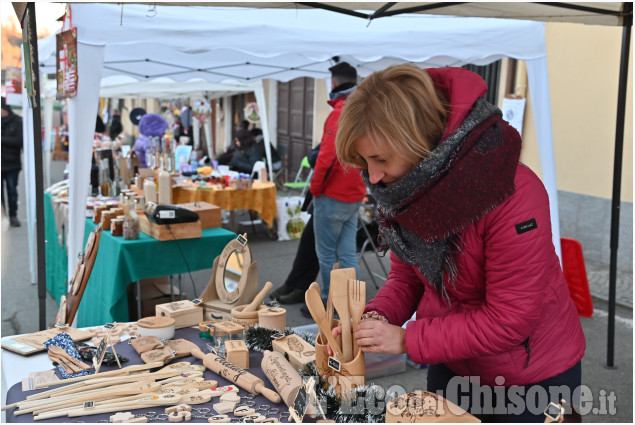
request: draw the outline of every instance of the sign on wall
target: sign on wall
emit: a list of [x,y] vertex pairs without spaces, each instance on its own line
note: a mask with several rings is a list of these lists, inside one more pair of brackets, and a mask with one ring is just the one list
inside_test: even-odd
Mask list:
[[63,99],[77,96],[78,67],[77,58],[77,28],[71,28],[70,30],[62,32],[56,36],[57,46],[57,99]]

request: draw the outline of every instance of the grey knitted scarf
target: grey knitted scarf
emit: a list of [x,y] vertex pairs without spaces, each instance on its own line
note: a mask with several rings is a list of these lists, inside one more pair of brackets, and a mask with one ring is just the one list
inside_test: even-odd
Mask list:
[[456,131],[440,142],[435,149],[406,175],[388,187],[382,183],[370,184],[367,170],[362,170],[362,177],[377,203],[379,216],[380,244],[379,250],[385,251],[389,248],[405,263],[416,266],[421,273],[450,304],[449,298],[443,280],[442,270],[447,271],[450,282],[454,283],[457,275],[455,258],[461,251],[460,232],[496,207],[514,191],[514,177],[520,153],[521,139],[516,131],[501,119],[501,111],[481,98],[476,101],[472,109]]

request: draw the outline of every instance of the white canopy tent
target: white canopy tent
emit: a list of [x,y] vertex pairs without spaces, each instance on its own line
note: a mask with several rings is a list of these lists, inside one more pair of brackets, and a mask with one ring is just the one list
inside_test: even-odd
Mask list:
[[[70,204],[69,262],[81,251],[83,240],[83,219],[94,127],[101,78],[113,75],[128,75],[142,82],[166,76],[179,83],[198,77],[210,82],[250,82],[268,78],[286,81],[299,77],[326,78],[334,55],[354,65],[362,77],[394,63],[412,62],[424,67],[459,66],[469,63],[484,65],[504,57],[526,60],[539,144],[543,178],[551,202],[554,245],[559,250],[558,208],[552,142],[549,93],[543,23],[479,18],[462,18],[421,15],[405,15],[371,22],[319,10],[279,10],[214,7],[123,4],[72,4],[73,23],[78,29],[79,96],[69,101],[71,183]],[[42,49],[39,62],[54,64],[53,52]],[[269,137],[266,117],[261,117],[265,139]],[[264,95],[256,93],[258,103],[264,106]]]

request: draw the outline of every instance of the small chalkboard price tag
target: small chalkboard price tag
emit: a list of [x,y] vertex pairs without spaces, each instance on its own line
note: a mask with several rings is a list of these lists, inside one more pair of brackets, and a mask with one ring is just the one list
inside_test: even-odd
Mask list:
[[237,241],[243,246],[245,246],[247,244],[247,240],[245,236],[243,235],[238,235],[237,237]]
[[329,357],[328,360],[328,366],[332,369],[338,372],[340,372],[341,368],[341,364],[340,361],[333,357]]
[[203,303],[203,300],[197,298],[193,300],[192,299],[192,303],[197,306],[198,306],[198,305]]
[[116,325],[116,323],[108,323],[102,326],[104,327],[102,328],[107,329],[113,329]]
[[273,334],[272,333],[271,337],[273,340],[277,340],[283,338],[285,336],[284,334],[280,332],[277,332]]
[[306,390],[305,386],[301,386],[292,404],[289,408],[290,415],[297,424],[302,422],[307,408],[309,403],[309,395]]
[[56,324],[55,327],[61,329],[65,329],[69,327],[71,325],[67,324]]
[[95,402],[93,401],[87,401],[85,402],[84,403],[83,408],[91,408],[95,406]]

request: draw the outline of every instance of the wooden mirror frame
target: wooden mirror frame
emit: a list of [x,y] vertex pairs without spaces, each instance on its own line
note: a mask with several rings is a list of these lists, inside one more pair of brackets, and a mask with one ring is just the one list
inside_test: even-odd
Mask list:
[[[252,261],[251,254],[245,235],[243,235],[245,242],[244,244],[239,241],[239,238],[233,240],[228,243],[218,258],[218,264],[215,279],[216,291],[220,300],[227,304],[232,304],[238,300],[246,285],[248,274],[247,272]],[[234,252],[243,253],[242,273],[237,287],[234,291],[230,292],[226,289],[224,277],[227,264],[229,259]]]

